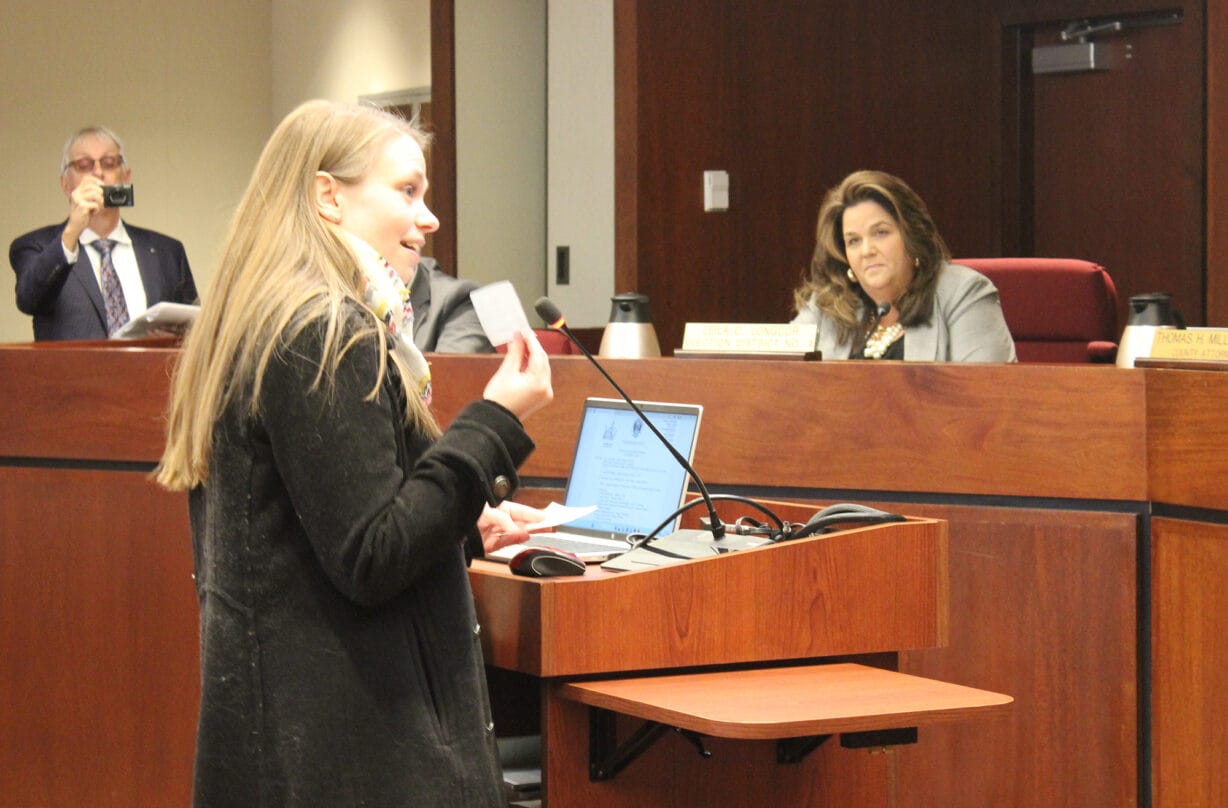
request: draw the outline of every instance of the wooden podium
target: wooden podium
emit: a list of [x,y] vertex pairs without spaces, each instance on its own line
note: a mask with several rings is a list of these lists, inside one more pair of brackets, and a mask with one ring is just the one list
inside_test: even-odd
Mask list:
[[[1010,697],[895,673],[896,651],[946,644],[948,596],[946,524],[935,520],[912,521],[861,528],[637,572],[613,573],[591,566],[584,576],[540,580],[513,576],[505,564],[475,562],[471,574],[488,664],[527,675],[542,704],[543,780],[547,805],[625,806],[651,804],[734,806],[753,804],[835,806],[852,788],[859,805],[888,804],[886,772],[871,765],[860,782],[842,772],[839,790],[822,781],[825,765],[845,766],[840,748],[820,749],[827,735],[842,735],[842,746],[886,746],[914,741],[918,724],[1007,713]],[[702,799],[656,802],[681,784],[710,795]],[[814,509],[772,502],[781,518],[796,520]],[[827,662],[851,658],[871,661],[883,667]],[[495,689],[495,704],[517,695]],[[661,738],[672,729],[690,741]]]
[[691,667],[746,664],[886,652],[945,645],[947,637],[946,525],[930,519],[851,530],[637,572],[609,572],[592,565],[584,576],[540,580],[512,575],[506,563],[474,562],[471,577],[480,620],[488,640],[485,649],[487,664],[545,678]]

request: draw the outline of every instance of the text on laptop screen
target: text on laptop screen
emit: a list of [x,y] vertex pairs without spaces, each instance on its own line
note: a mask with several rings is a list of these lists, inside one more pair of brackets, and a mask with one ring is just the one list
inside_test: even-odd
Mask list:
[[[648,533],[679,506],[686,489],[686,472],[635,412],[619,401],[590,399],[586,404],[564,503],[570,506],[597,505],[597,510],[588,516],[570,523],[567,527],[613,534]],[[692,458],[700,417],[699,407],[641,404],[653,423],[683,457]]]

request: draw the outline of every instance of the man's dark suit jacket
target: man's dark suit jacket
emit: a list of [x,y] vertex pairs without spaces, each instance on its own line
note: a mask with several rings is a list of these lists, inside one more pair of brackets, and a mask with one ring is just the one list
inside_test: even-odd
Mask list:
[[[10,246],[10,262],[17,276],[16,300],[19,309],[32,317],[35,340],[83,340],[106,339],[105,304],[90,258],[79,244],[77,263],[71,264],[65,261],[61,238],[64,227],[63,223],[35,230],[18,238]],[[196,303],[197,292],[182,242],[155,232],[125,223],[124,227],[131,238],[149,306],[161,301]]]
[[414,314],[413,340],[422,352],[457,353],[493,353],[494,349],[485,334],[469,296],[478,287],[475,283],[458,279],[440,270],[434,258],[422,257],[410,285],[410,300]]

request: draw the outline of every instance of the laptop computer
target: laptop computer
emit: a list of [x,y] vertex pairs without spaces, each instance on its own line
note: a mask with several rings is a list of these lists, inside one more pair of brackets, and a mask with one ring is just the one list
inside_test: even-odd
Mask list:
[[[548,546],[574,553],[589,563],[598,563],[629,550],[628,534],[650,532],[683,503],[690,477],[626,401],[590,397],[585,401],[563,505],[574,507],[597,506],[596,511],[547,533],[535,534],[529,542],[508,546],[486,556],[490,558],[509,559],[528,546]],[[703,405],[636,401],[652,423],[689,462],[694,457]],[[668,534],[677,528],[677,519],[663,530]]]

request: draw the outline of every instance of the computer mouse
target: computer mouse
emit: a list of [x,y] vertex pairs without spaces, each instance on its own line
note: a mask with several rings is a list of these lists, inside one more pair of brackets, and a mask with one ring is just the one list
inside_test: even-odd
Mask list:
[[509,562],[509,567],[514,574],[531,577],[576,576],[586,574],[586,563],[574,554],[554,548],[546,547],[531,547],[518,552]]

